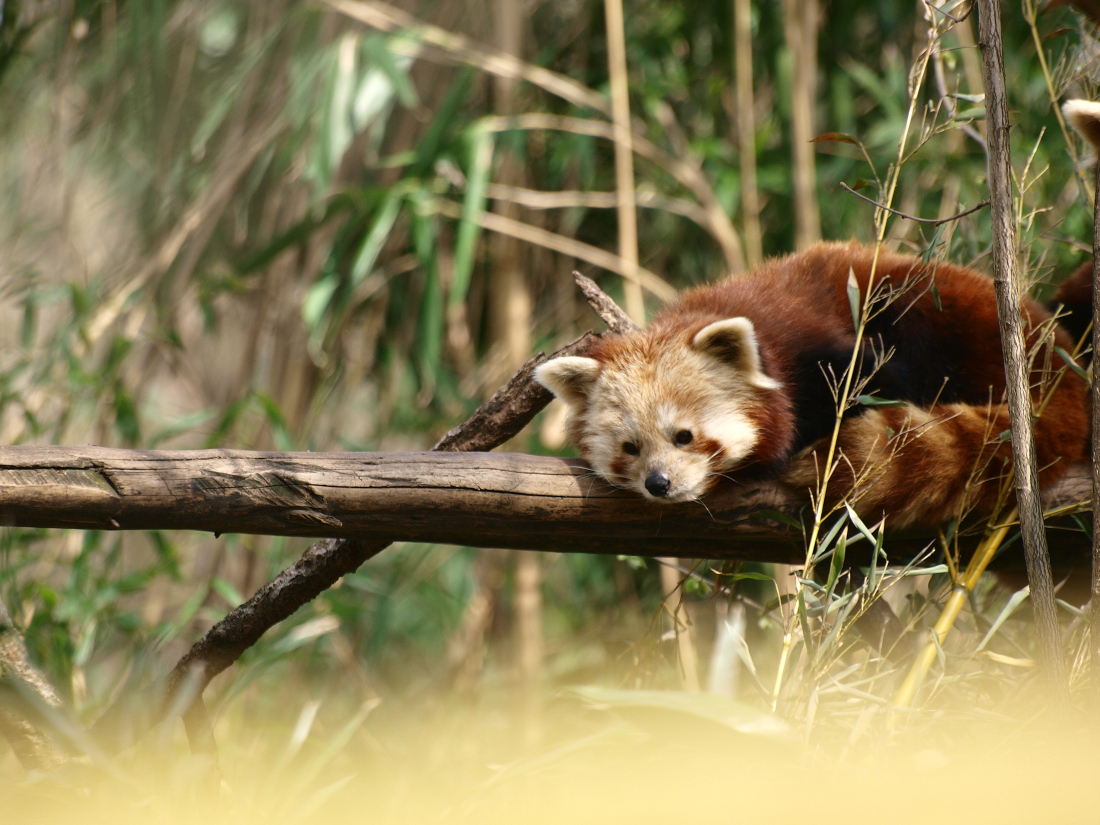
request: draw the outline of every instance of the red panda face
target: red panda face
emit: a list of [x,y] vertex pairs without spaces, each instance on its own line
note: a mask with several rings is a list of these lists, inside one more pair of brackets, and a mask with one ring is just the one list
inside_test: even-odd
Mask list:
[[779,384],[761,371],[753,325],[746,318],[735,318],[714,322],[690,336],[686,330],[676,334],[640,332],[614,341],[600,359],[569,357],[551,360],[537,369],[535,378],[570,406],[570,430],[575,446],[597,472],[612,484],[634,490],[649,499],[667,502],[691,501],[700,498],[723,474],[751,460],[761,433],[750,409],[759,405],[762,395],[778,390]]

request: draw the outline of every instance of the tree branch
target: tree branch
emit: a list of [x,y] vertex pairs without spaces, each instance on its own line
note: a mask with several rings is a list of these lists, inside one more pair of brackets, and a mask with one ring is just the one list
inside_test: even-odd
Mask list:
[[[342,575],[352,572],[387,546],[393,539],[379,538],[324,540],[310,547],[302,557],[219,622],[176,664],[169,676],[163,713],[180,704],[192,750],[216,758],[216,747],[201,697],[206,687],[216,675],[230,666],[270,628],[335,583]],[[445,435],[433,449],[440,452],[490,450],[502,444],[519,432],[553,397],[533,379],[534,368],[547,358],[540,353],[525,363],[518,372],[465,422]],[[599,337],[588,333],[553,355],[584,355]],[[193,700],[178,702],[183,688],[194,691]],[[316,511],[307,505],[302,516],[309,521]],[[322,531],[312,530],[311,535],[324,535]]]
[[[261,603],[277,597],[299,605],[302,594],[320,592],[325,586],[303,585],[301,580],[332,582],[392,541],[403,540],[499,548],[787,562],[803,559],[803,536],[788,520],[798,519],[807,496],[775,479],[748,486],[728,485],[707,496],[704,503],[654,504],[631,492],[609,486],[578,459],[507,453],[271,453],[244,451],[139,451],[84,447],[0,447],[0,520],[17,526],[92,529],[176,529],[345,539],[360,544],[319,543],[291,568],[255,596]],[[1059,506],[1088,498],[1088,467],[1079,467],[1048,493],[1047,506]],[[887,550],[896,562],[927,545],[933,533],[892,534]],[[288,615],[274,609],[254,619],[226,618],[244,638]],[[207,671],[221,672],[221,655],[208,657]]]

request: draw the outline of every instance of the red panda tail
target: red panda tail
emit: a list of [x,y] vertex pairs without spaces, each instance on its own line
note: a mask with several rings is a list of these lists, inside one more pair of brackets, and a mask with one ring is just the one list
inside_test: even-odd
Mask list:
[[[1007,405],[993,396],[988,404],[944,403],[925,408],[911,404],[872,407],[843,421],[839,430],[835,462],[826,493],[826,503],[830,508],[847,501],[864,520],[876,521],[888,515],[891,528],[936,525],[975,512],[985,514],[995,511],[1003,496],[1011,494],[1011,484],[1005,484],[1012,461]],[[1034,329],[1032,343],[1031,398],[1035,414],[1034,433],[1041,488],[1059,481],[1071,464],[1088,459],[1089,387],[1079,368],[1066,366],[1054,352],[1053,343],[1066,348],[1069,339],[1048,322]],[[788,484],[817,493],[830,443],[826,437],[795,456],[783,478]]]
[[[975,512],[990,513],[1011,488],[1004,485],[1011,462],[1011,446],[1005,434],[1010,426],[1005,404],[982,406],[949,403],[926,409],[908,404],[904,406],[875,408],[844,422],[839,432],[837,465],[825,496],[829,507],[847,501],[864,520],[873,523],[886,516],[892,529],[934,525]],[[1075,382],[1072,392],[1056,392],[1036,424],[1035,435],[1041,486],[1046,487],[1060,479],[1070,464],[1083,458],[1082,433],[1087,430],[1087,413],[1081,400],[1085,391]],[[817,485],[828,442],[821,441],[796,456],[785,477],[788,484],[813,488]]]

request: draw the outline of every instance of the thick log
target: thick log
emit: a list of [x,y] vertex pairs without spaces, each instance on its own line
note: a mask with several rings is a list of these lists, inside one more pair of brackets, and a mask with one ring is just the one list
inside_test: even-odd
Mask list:
[[[505,453],[273,453],[242,451],[137,451],[87,447],[0,447],[0,523],[28,527],[99,529],[176,529],[231,533],[417,541],[515,549],[789,562],[803,560],[803,534],[787,522],[801,519],[806,497],[776,481],[727,489],[694,503],[659,505],[607,485],[578,460]],[[1047,496],[1050,506],[1087,497],[1088,475],[1083,467]],[[929,535],[894,535],[889,546],[892,561],[910,556],[929,544]],[[859,544],[850,552],[857,561]]]

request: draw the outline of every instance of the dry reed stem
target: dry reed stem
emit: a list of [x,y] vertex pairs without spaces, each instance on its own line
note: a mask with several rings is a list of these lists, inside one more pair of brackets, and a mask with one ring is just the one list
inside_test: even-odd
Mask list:
[[[707,218],[706,227],[721,249],[730,273],[741,271],[744,267],[744,259],[740,240],[729,218],[717,197],[710,182],[699,166],[691,160],[671,155],[658,147],[638,132],[634,132],[631,139],[634,153],[646,159],[674,178],[679,184],[696,196]],[[486,128],[496,131],[507,131],[513,129],[551,129],[615,141],[613,125],[601,121],[542,113],[531,113],[510,118],[485,118],[482,122]]]
[[816,180],[813,114],[816,106],[817,40],[819,24],[818,0],[783,0],[783,16],[786,45],[793,62],[791,89],[791,123],[793,206],[795,221],[795,244],[797,249],[804,249],[821,239],[821,225],[816,186]]
[[752,54],[751,17],[751,0],[733,0],[734,33],[735,49],[734,65],[737,117],[737,140],[741,180],[742,231],[744,236],[747,264],[750,269],[757,266],[763,261],[762,234],[760,219],[760,200],[756,174],[755,125]]
[[[540,210],[549,209],[584,208],[609,209],[618,207],[619,198],[616,192],[569,190],[549,191],[532,189],[495,183],[486,185],[486,195],[492,200],[507,200],[530,209]],[[680,198],[663,195],[648,188],[635,189],[634,198],[636,206],[661,210],[687,218],[706,231],[710,231],[710,221],[706,211],[693,202]]]
[[[491,212],[483,212],[477,216],[478,223],[485,229],[520,239],[587,262],[628,278],[630,274],[622,267],[622,259],[617,255],[566,236]],[[643,267],[638,267],[634,275],[638,284],[662,300],[668,301],[676,296],[677,291],[658,276]],[[435,202],[439,212],[453,218],[463,218],[463,210],[461,205],[445,199],[441,199]]]
[[[568,77],[523,61],[513,55],[473,41],[466,37],[427,23],[391,5],[373,0],[329,0],[328,5],[343,15],[385,32],[408,30],[413,39],[436,49],[453,61],[476,67],[492,75],[526,81],[579,107],[591,109],[608,116],[612,113],[605,97]],[[422,48],[415,43],[405,45],[392,44],[394,52],[422,58]]]

